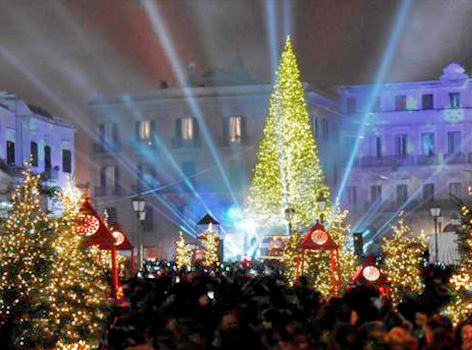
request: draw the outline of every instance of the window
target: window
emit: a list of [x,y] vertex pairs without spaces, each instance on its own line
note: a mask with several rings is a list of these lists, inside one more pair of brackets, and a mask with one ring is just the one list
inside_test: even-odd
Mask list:
[[449,193],[452,198],[461,198],[461,183],[450,183],[449,186]]
[[7,141],[7,163],[10,165],[14,165],[15,163],[15,143],[11,141]]
[[104,209],[107,212],[108,216],[108,223],[109,227],[113,228],[117,228],[115,227],[118,222],[117,214],[117,210],[116,207],[108,207]]
[[69,150],[63,150],[62,154],[63,172],[68,173],[70,174],[72,171],[71,167],[72,163],[72,158],[71,151]]
[[118,125],[114,123],[105,123],[99,125],[99,132],[100,142],[103,146],[103,144],[114,146],[118,143]]
[[395,109],[398,111],[406,110],[406,95],[400,95],[395,97]]
[[153,167],[149,164],[139,164],[137,167],[137,184],[138,190],[141,190],[145,188],[145,187],[149,187],[154,188],[157,184],[156,177],[156,173]]
[[335,186],[338,184],[338,171],[337,166],[334,166],[333,173],[333,182]]
[[381,158],[382,156],[382,147],[381,138],[380,136],[376,136],[375,139],[375,144],[376,156],[377,158]]
[[189,179],[193,180],[193,178],[196,172],[195,169],[195,162],[183,162],[182,165],[182,171],[185,176]]
[[448,154],[460,153],[461,151],[461,132],[459,131],[454,131],[452,132],[448,132]]
[[381,108],[381,99],[380,97],[376,97],[374,101],[373,110],[373,112],[380,112]]
[[229,141],[232,143],[236,143],[241,141],[242,134],[241,117],[237,116],[235,117],[230,117],[229,120]]
[[105,166],[101,168],[100,179],[100,186],[103,187],[115,187],[115,186],[117,182],[118,172],[116,167],[112,166]]
[[398,202],[402,203],[407,201],[408,196],[407,191],[407,185],[403,184],[401,184],[396,186],[397,198],[397,202]]
[[347,108],[347,113],[355,113],[356,111],[356,98],[352,97],[348,97],[350,98],[347,98],[347,105],[346,110]]
[[319,134],[318,122],[318,118],[316,117],[312,117],[312,129],[314,133],[316,139],[317,138]]
[[435,154],[435,150],[434,133],[423,133],[421,137],[422,143],[422,155],[428,156],[432,156]]
[[39,166],[38,165],[38,146],[36,142],[31,142],[31,165],[35,167]]
[[460,93],[456,92],[452,93],[449,93],[450,107],[453,108],[460,108]]
[[142,142],[144,142],[148,144],[152,144],[152,137],[154,133],[154,121],[150,120],[142,120],[136,122],[136,139]]
[[381,201],[381,186],[379,185],[375,185],[371,186],[371,201],[373,202],[377,201]]
[[152,206],[150,205],[146,205],[145,210],[146,214],[145,215],[145,219],[143,223],[143,229],[145,232],[149,232],[153,230],[154,228],[154,210]]
[[[199,131],[198,129],[198,125],[195,118],[187,117],[183,117],[185,118],[180,118],[176,119],[176,139],[178,140],[178,144],[181,146],[184,144],[189,144],[190,141],[197,142],[199,137],[198,135]],[[190,143],[193,144],[195,143]]]
[[356,186],[348,186],[348,204],[351,205],[357,204],[357,190]]
[[50,146],[44,146],[44,170],[46,171],[51,170],[52,166],[51,163],[51,150]]
[[434,199],[434,184],[425,184],[423,187],[423,200],[426,201],[433,201]]
[[405,134],[401,134],[403,135],[399,135],[395,136],[395,155],[398,156],[407,156],[407,135]]
[[185,118],[182,118],[181,127],[181,138],[184,140],[192,140],[194,137],[194,119],[189,117]]
[[422,97],[422,109],[433,109],[433,94],[423,94]]
[[244,185],[246,181],[245,176],[245,169],[244,164],[242,161],[238,160],[231,160],[228,165],[228,170],[229,178],[231,183],[234,188],[239,189]]
[[328,140],[329,138],[329,123],[327,119],[323,119],[322,122],[322,126],[323,140]]

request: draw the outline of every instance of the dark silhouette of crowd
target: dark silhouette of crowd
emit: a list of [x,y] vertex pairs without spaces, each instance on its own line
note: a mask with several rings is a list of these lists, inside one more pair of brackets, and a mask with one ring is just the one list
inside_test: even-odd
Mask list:
[[279,272],[278,266],[267,264],[260,270],[237,268],[216,273],[202,269],[180,274],[161,272],[134,277],[126,283],[126,301],[119,306],[111,318],[101,345],[101,349],[128,350],[207,350],[296,350],[300,349],[355,350],[407,350],[472,349],[472,319],[454,328],[450,320],[437,314],[425,304],[417,303],[402,304],[396,309],[372,287],[360,285],[353,286],[341,296],[324,301],[309,286],[307,280],[303,278],[291,289]]

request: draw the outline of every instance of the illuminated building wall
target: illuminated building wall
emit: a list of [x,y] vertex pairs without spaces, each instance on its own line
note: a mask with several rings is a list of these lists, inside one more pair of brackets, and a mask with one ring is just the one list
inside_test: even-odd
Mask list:
[[[94,145],[92,157],[95,163],[91,181],[92,191],[101,211],[106,208],[115,215],[115,219],[136,244],[138,238],[136,217],[132,210],[131,197],[142,191],[160,189],[146,195],[146,202],[153,208],[144,228],[144,244],[157,247],[158,254],[167,258],[172,258],[174,240],[178,238],[180,225],[184,232],[195,231],[195,223],[206,214],[205,207],[184,181],[172,163],[180,168],[227,234],[237,236],[242,230],[235,222],[241,219],[227,187],[215,163],[201,127],[198,126],[182,90],[177,88],[165,88],[143,95],[125,95],[100,99],[90,102],[90,111],[99,142]],[[206,73],[189,90],[200,110],[237,201],[243,206],[255,163],[258,146],[268,111],[268,101],[272,86],[268,84],[257,84],[247,79],[243,80],[228,76],[227,72]],[[315,92],[308,92],[307,96],[314,134],[318,135],[321,154],[334,152],[340,144],[338,134],[339,115],[336,102]],[[334,165],[335,157],[323,157],[329,184],[337,183],[340,176],[340,170]],[[233,249],[244,251],[244,241],[239,241]],[[230,248],[231,244],[225,244],[225,250]]]
[[[356,232],[371,228],[374,235],[379,228],[384,232],[391,232],[389,222],[400,208],[405,210],[406,220],[413,231],[419,233],[423,228],[427,234],[434,232],[434,225],[429,209],[435,203],[442,208],[441,228],[447,230],[458,210],[457,200],[467,196],[467,187],[472,184],[472,148],[471,144],[472,110],[472,81],[460,65],[449,64],[438,80],[383,84],[376,96],[371,95],[376,88],[372,85],[347,86],[340,88],[340,107],[347,117],[342,126],[343,149],[352,150],[356,142],[360,144],[349,182],[343,192],[343,204],[351,213],[351,220]],[[363,133],[359,133],[361,121],[365,123]],[[346,163],[350,152],[346,152],[345,157]]]
[[9,198],[7,189],[12,182],[16,181],[15,177],[20,174],[14,170],[20,167],[32,157],[32,169],[37,173],[44,174],[45,180],[44,185],[64,187],[67,183],[69,176],[75,176],[75,128],[68,123],[50,114],[42,108],[28,104],[14,95],[6,92],[0,92],[0,213],[2,209],[2,201]]

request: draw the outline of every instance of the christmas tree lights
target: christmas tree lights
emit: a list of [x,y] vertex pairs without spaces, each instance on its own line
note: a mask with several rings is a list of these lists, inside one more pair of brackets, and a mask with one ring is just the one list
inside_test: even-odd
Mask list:
[[[270,99],[269,111],[264,130],[264,136],[259,146],[258,159],[254,169],[253,178],[247,203],[248,212],[260,225],[271,226],[278,226],[285,222],[284,215],[285,208],[290,207],[296,210],[291,222],[295,227],[307,227],[322,214],[318,211],[317,202],[319,195],[330,196],[329,189],[324,183],[324,178],[318,155],[317,147],[310,126],[310,119],[297,61],[290,39],[288,37],[279,65],[276,77],[276,81]],[[332,208],[327,208],[327,212]]]
[[204,233],[203,244],[204,251],[203,262],[204,267],[214,267],[219,261],[219,238],[217,233],[212,231],[207,231]]
[[425,261],[423,254],[427,248],[427,238],[423,235],[416,237],[411,235],[411,230],[406,224],[403,217],[403,212],[400,212],[396,226],[392,227],[394,232],[392,238],[384,238],[382,248],[385,258],[383,272],[390,283],[392,303],[394,306],[398,305],[407,291],[418,293],[422,292],[424,288],[424,283],[422,279],[421,267]]
[[181,270],[187,267],[191,267],[192,263],[192,250],[190,246],[186,244],[185,240],[181,232],[180,231],[179,238],[175,243],[175,263],[178,270]]
[[46,337],[62,341],[69,344],[81,340],[94,339],[105,321],[109,305],[108,298],[110,294],[110,286],[107,280],[108,271],[98,261],[98,247],[84,247],[82,242],[83,238],[78,232],[78,227],[81,223],[79,209],[82,199],[75,197],[69,197],[66,191],[60,198],[64,206],[64,211],[62,216],[54,220],[57,234],[52,246],[55,251],[54,261],[51,267],[51,277],[48,285],[45,290],[49,304],[47,318],[41,324]]
[[23,173],[23,183],[16,188],[12,197],[13,207],[6,221],[2,226],[2,232],[0,240],[0,320],[10,319],[14,321],[18,331],[12,333],[13,345],[18,348],[30,348],[35,341],[39,330],[34,328],[32,321],[35,315],[42,314],[42,301],[45,297],[44,290],[49,281],[49,271],[52,253],[51,244],[53,233],[48,216],[41,206],[40,176],[32,173],[27,166]]

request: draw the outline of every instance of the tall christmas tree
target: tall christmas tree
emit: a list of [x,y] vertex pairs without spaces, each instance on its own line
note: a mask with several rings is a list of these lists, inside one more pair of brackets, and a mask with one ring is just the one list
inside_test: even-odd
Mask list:
[[384,272],[391,285],[392,304],[395,306],[402,300],[407,291],[418,293],[422,292],[424,288],[424,283],[422,279],[421,265],[425,262],[423,254],[427,248],[426,237],[422,236],[416,237],[411,235],[411,230],[406,224],[403,217],[403,211],[399,215],[397,224],[393,228],[394,233],[392,238],[385,238],[382,248],[385,257],[384,262]]
[[42,209],[41,201],[40,176],[34,175],[28,167],[23,171],[23,183],[17,187],[12,197],[13,207],[6,221],[2,226],[0,241],[0,320],[8,320],[13,323],[12,342],[11,347],[16,348],[28,348],[35,338],[35,332],[33,328],[33,319],[41,315],[40,299],[44,294],[44,288],[49,283],[48,279],[52,253],[51,244],[53,231],[51,230],[48,214]]
[[[290,39],[288,37],[279,65],[273,90],[270,99],[269,112],[264,130],[264,136],[260,144],[258,155],[258,161],[255,167],[249,197],[247,203],[249,215],[253,216],[259,224],[268,226],[279,225],[285,223],[284,214],[285,209],[289,207],[296,211],[291,223],[296,227],[306,227],[321,215],[317,210],[317,200],[321,194],[326,198],[330,196],[328,187],[324,183],[324,177],[318,154],[317,146],[310,127],[310,116],[308,112],[304,89],[300,77],[300,72]],[[327,212],[331,209],[328,205]]]
[[106,318],[109,307],[108,298],[110,294],[110,286],[107,280],[107,272],[98,261],[98,247],[92,247],[88,248],[83,246],[83,237],[78,233],[77,226],[83,224],[80,219],[79,209],[82,199],[78,190],[68,188],[60,197],[65,209],[62,216],[53,221],[57,232],[53,245],[55,252],[54,260],[51,269],[50,281],[46,289],[49,300],[48,307],[48,318],[41,320],[45,339],[67,343],[72,343],[81,340],[95,339]]

